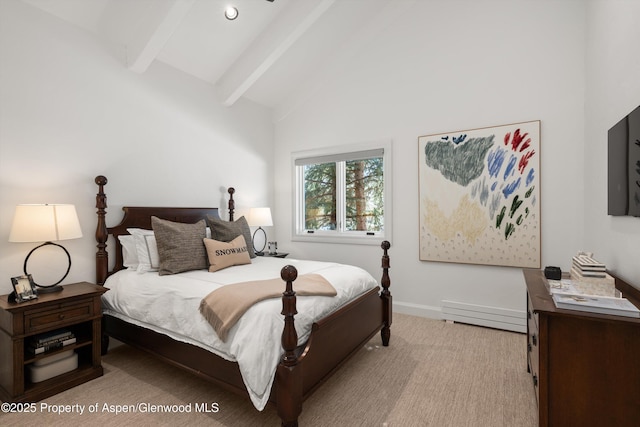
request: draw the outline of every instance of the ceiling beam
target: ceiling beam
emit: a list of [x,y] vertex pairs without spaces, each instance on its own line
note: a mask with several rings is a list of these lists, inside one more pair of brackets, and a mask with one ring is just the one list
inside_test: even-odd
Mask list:
[[144,73],[153,61],[160,53],[166,43],[195,2],[195,0],[162,0],[154,2],[154,7],[149,9],[143,20],[139,22],[135,31],[126,43],[127,47],[127,65],[130,70],[140,73]]
[[335,0],[322,0],[317,2],[299,1],[293,2],[291,6],[262,33],[258,39],[225,73],[217,84],[225,106],[231,106],[263,75],[273,66],[276,62],[306,31],[310,29],[325,12],[334,4]]

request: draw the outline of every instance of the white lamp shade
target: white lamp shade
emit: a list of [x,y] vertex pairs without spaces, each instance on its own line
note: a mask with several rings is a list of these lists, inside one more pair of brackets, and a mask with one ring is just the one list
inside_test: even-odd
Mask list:
[[271,212],[270,208],[266,207],[261,208],[251,208],[248,215],[247,221],[250,226],[258,227],[263,226],[273,226]]
[[76,210],[74,205],[66,204],[26,204],[16,206],[15,213],[9,239],[10,242],[42,242],[73,239],[82,237],[82,234]]

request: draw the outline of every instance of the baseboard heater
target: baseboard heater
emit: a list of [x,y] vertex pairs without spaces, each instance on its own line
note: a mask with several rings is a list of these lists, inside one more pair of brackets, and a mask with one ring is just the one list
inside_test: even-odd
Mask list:
[[526,315],[524,311],[513,310],[480,305],[470,304],[453,301],[442,300],[442,318],[446,320],[461,323],[476,325],[517,332],[526,333]]

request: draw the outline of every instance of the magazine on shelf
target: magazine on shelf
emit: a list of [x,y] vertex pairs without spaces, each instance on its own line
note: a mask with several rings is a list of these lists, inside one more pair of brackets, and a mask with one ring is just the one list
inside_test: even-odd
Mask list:
[[40,339],[40,336],[35,337],[28,343],[33,347],[37,348],[51,345],[68,340],[75,337],[74,333],[69,332],[69,333],[61,336],[48,338],[49,339]]
[[33,346],[30,346],[29,349],[32,353],[37,355],[72,344],[76,343],[76,338],[72,337],[63,341],[60,341],[42,346],[37,347]]
[[29,349],[33,354],[41,354],[51,350],[57,349],[72,344],[76,343],[76,339],[74,335],[65,339],[60,340],[56,340],[52,342],[44,344],[37,344],[39,345],[30,344]]
[[60,329],[45,333],[40,334],[35,338],[35,342],[39,344],[43,344],[57,340],[64,339],[74,336],[74,335],[70,330],[64,329]]
[[578,294],[571,294],[553,293],[552,298],[556,307],[563,309],[575,310],[602,314],[615,315],[629,317],[640,318],[640,310],[625,298],[621,298]]

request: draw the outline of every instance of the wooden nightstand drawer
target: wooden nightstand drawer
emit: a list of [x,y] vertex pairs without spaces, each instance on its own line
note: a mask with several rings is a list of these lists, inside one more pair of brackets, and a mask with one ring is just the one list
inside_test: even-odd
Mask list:
[[69,324],[76,323],[85,319],[89,319],[94,316],[93,309],[94,305],[92,299],[88,299],[67,303],[62,303],[36,310],[26,311],[24,318],[25,332],[30,333],[37,332],[41,330],[55,328]]

